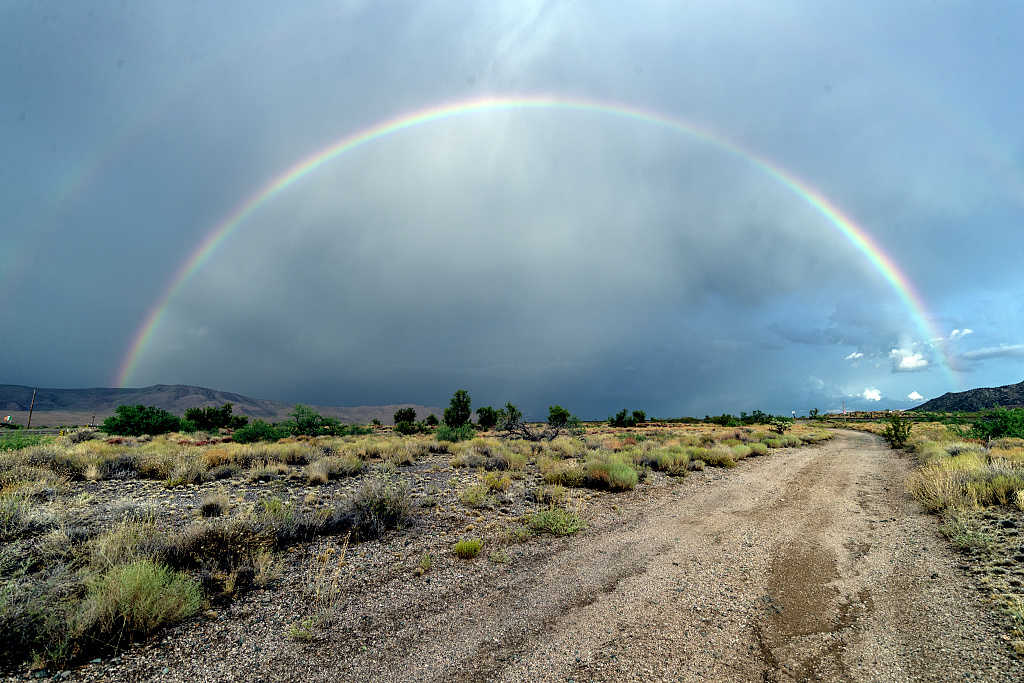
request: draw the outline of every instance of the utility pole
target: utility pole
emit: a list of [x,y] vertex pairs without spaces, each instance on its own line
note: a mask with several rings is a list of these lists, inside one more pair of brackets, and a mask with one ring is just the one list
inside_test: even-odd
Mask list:
[[26,429],[30,429],[31,425],[32,412],[33,412],[35,396],[36,396],[36,389],[34,389],[30,405],[30,409]]

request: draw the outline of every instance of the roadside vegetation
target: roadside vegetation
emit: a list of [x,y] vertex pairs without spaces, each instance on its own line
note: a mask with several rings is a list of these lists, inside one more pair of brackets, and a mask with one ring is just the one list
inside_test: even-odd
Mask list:
[[958,413],[945,416],[938,414],[894,413],[881,420],[854,423],[849,426],[882,435],[892,448],[902,448],[916,459],[917,467],[907,481],[908,489],[925,509],[939,515],[943,532],[954,546],[967,556],[971,570],[992,603],[1005,616],[1012,647],[1019,655],[1024,655],[1024,409],[995,409],[973,414]]
[[[619,509],[608,502],[641,486],[664,485],[707,467],[733,468],[744,459],[831,438],[823,428],[792,427],[783,435],[769,425],[672,424],[638,421],[631,428],[582,423],[561,406],[551,406],[546,422],[527,423],[514,404],[476,412],[493,420],[488,429],[472,422],[468,393],[457,392],[442,424],[433,425],[407,408],[395,415],[395,429],[343,425],[298,405],[288,421],[276,425],[232,415],[230,406],[200,410],[181,418],[142,406],[122,407],[104,428],[70,431],[64,436],[0,440],[0,671],[53,669],[112,654],[171,625],[196,618],[253,590],[270,590],[298,575],[307,601],[288,633],[294,640],[312,640],[330,623],[332,606],[341,598],[347,549],[397,532],[408,535],[410,562],[398,571],[415,581],[445,562],[510,563],[519,545],[541,535],[557,539],[586,529],[588,514]],[[447,547],[415,547],[416,530],[430,527],[451,535]],[[321,543],[331,547],[308,560],[301,550]]]

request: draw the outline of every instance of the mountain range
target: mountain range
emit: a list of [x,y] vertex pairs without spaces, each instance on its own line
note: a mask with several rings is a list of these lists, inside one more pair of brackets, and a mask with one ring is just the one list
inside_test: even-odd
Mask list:
[[961,392],[949,392],[912,409],[916,411],[937,412],[976,412],[997,407],[1012,408],[1024,407],[1024,382],[992,388],[979,388]]
[[[238,394],[190,385],[156,385],[142,388],[36,389],[32,420],[33,426],[81,425],[101,422],[114,413],[117,406],[139,404],[157,407],[182,416],[186,409],[193,407],[219,406],[229,402],[233,404],[233,413],[274,422],[286,419],[295,404],[272,400],[251,398]],[[401,408],[414,407],[419,420],[432,413],[441,417],[442,409],[412,404],[348,407],[311,406],[321,414],[338,418],[341,422],[351,424],[367,424],[376,418],[384,424],[392,424],[394,412]],[[10,414],[14,423],[26,425],[34,388],[27,386],[0,384],[0,420]]]

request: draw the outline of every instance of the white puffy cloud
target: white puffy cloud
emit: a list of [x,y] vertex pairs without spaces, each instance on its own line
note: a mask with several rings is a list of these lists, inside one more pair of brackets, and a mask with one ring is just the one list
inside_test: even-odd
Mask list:
[[863,393],[859,394],[859,396],[867,400],[876,401],[880,401],[882,398],[881,392],[875,388],[866,388]]
[[929,361],[919,352],[901,348],[902,349],[892,349],[889,355],[892,362],[892,366],[893,372],[910,372],[923,370],[930,365]]
[[924,398],[919,392],[915,391],[914,391],[908,395],[908,398],[916,401],[921,400]]
[[962,330],[958,329],[954,329],[951,333],[949,339],[951,340],[955,340],[957,339],[973,333],[973,329],[965,328]]
[[854,360],[862,358],[864,354],[860,352],[853,352],[846,357],[845,360]]

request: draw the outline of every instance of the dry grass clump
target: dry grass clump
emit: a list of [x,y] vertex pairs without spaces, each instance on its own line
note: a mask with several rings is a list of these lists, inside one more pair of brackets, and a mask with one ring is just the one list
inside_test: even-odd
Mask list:
[[915,445],[918,461],[924,463],[922,467],[910,475],[907,480],[908,489],[926,509],[934,511],[949,509],[972,509],[992,505],[1016,505],[1020,491],[1024,491],[1024,466],[1011,452],[1007,458],[1005,453],[996,454],[975,443],[958,443],[942,444],[924,442]]
[[614,491],[632,490],[638,484],[639,478],[636,469],[630,464],[611,454],[595,454],[588,458],[584,466],[585,474],[584,485],[590,488],[606,489]]
[[202,499],[199,508],[200,515],[207,518],[212,517],[219,517],[224,515],[230,510],[231,502],[225,491],[219,491],[205,495]]
[[325,484],[329,481],[335,480],[360,474],[365,469],[366,464],[359,456],[352,452],[345,452],[339,455],[325,457],[315,461],[306,466],[304,471],[309,484]]
[[86,596],[73,621],[71,637],[91,641],[108,647],[149,634],[169,623],[174,623],[195,614],[206,603],[198,583],[186,575],[146,559],[141,559],[112,567],[90,582]]
[[731,468],[736,466],[736,460],[732,450],[724,447],[716,446],[710,447],[694,447],[689,450],[691,460],[700,461],[709,466]]
[[487,506],[491,503],[490,493],[491,491],[487,484],[482,482],[474,482],[459,492],[459,499],[465,505],[472,508],[479,508]]
[[550,533],[557,536],[565,536],[570,535],[586,528],[586,524],[577,514],[558,507],[552,507],[546,510],[539,511],[529,516],[526,527],[533,533]]
[[544,481],[548,484],[555,484],[570,487],[581,487],[587,475],[586,471],[577,460],[559,460],[542,456],[537,459],[538,467],[542,474]]

